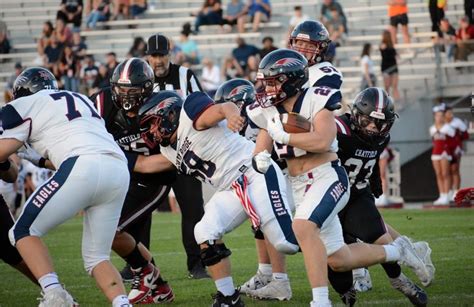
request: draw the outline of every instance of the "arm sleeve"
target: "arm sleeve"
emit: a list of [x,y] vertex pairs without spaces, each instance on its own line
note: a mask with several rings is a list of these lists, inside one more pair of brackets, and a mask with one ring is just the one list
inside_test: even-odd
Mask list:
[[382,182],[381,181],[379,165],[379,161],[377,158],[377,161],[374,167],[374,170],[369,180],[371,190],[373,195],[377,198],[381,195],[383,194]]
[[2,109],[0,113],[0,117],[2,125],[3,132],[0,136],[0,138],[13,138],[18,140],[22,142],[26,142],[30,136],[31,130],[31,118],[23,119],[22,117],[12,105],[8,104]]

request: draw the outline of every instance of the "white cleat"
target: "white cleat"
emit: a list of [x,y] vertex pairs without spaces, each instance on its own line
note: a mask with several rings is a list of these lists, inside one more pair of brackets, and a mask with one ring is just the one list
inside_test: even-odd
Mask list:
[[399,264],[407,266],[412,269],[423,284],[430,284],[432,280],[433,276],[431,276],[424,262],[420,258],[417,254],[414,247],[412,242],[405,236],[401,236],[391,243],[392,245],[397,247],[400,253]]
[[360,268],[359,269],[355,269],[351,272],[353,272],[353,285],[354,289],[358,292],[366,292],[372,289],[372,284],[370,274],[367,268]]
[[272,279],[267,285],[258,289],[254,290],[249,290],[248,295],[255,298],[259,299],[268,300],[277,300],[281,301],[286,300],[290,300],[292,296],[292,292],[289,280]]
[[311,301],[310,303],[310,307],[332,307],[332,305],[330,301],[328,299],[327,301],[321,302]]
[[416,252],[419,257],[424,263],[426,267],[427,268],[431,278],[429,283],[426,283],[422,282],[423,287],[428,287],[431,283],[434,278],[435,272],[435,267],[431,259],[431,253],[432,251],[427,242],[423,241],[418,241],[420,242],[415,242],[413,243]]
[[272,279],[272,275],[263,275],[259,269],[256,274],[252,277],[240,287],[240,292],[248,295],[250,291],[253,291],[261,288],[267,285]]
[[79,306],[74,300],[70,294],[62,287],[58,287],[51,290],[46,293],[42,293],[42,297],[40,300],[39,307],[74,307]]

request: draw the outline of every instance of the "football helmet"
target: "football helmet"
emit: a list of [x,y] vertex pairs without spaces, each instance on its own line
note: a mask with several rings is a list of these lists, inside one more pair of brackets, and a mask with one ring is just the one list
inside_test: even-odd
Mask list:
[[138,111],[138,109],[143,103],[143,101],[151,95],[153,91],[154,78],[154,74],[153,70],[148,63],[141,59],[137,58],[131,58],[122,62],[115,68],[110,81],[112,88],[112,98],[117,107],[126,111]]
[[41,90],[46,89],[51,89],[58,90],[58,86],[57,81],[54,75],[48,70],[44,68],[40,67],[33,67],[23,71],[16,79],[14,83],[12,91],[14,100],[15,99],[22,97],[31,95]]
[[[394,122],[398,115],[394,110],[394,104],[392,98],[388,95],[384,89],[376,87],[369,87],[358,94],[354,100],[351,110],[351,123],[358,136],[371,143],[380,143],[387,137]],[[377,131],[368,130],[367,128],[372,121],[375,124]]]
[[253,85],[250,81],[243,79],[238,78],[225,81],[217,90],[213,99],[217,103],[234,102],[241,111],[241,115],[245,115],[245,110],[247,106],[255,102],[255,90]]
[[180,112],[183,104],[183,100],[178,94],[173,91],[161,91],[150,97],[139,110],[139,116],[141,135],[146,144],[152,149],[158,145],[167,146],[171,144],[170,140],[173,134],[178,129]]
[[[312,20],[305,20],[307,21],[300,22],[294,29],[290,35],[288,45],[291,49],[295,50],[303,54],[311,54],[310,58],[307,58],[310,66],[323,61],[327,50],[331,41],[329,37],[329,33],[326,28],[321,22]],[[297,41],[303,41],[308,42],[314,45],[314,48],[306,48],[297,46]]]
[[308,81],[308,63],[305,57],[296,51],[288,49],[278,49],[267,54],[260,62],[256,79],[262,83],[262,87],[257,90],[256,96],[257,100],[261,107],[265,108],[273,105],[277,105],[287,99],[295,95],[302,90],[303,85]]

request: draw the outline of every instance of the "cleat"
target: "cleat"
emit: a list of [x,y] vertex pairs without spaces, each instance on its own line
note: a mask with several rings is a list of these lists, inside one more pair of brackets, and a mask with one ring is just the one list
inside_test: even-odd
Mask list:
[[201,263],[197,263],[189,272],[188,274],[188,278],[193,279],[201,279],[210,278],[206,270],[202,265]]
[[240,292],[242,293],[249,294],[250,291],[253,291],[261,288],[267,285],[272,279],[272,275],[263,275],[259,269],[256,274],[252,277],[240,287]]
[[290,300],[292,296],[292,292],[289,280],[276,279],[272,279],[269,283],[262,287],[255,290],[250,290],[246,294],[250,296],[258,299],[271,300],[277,300],[281,301],[286,300]]
[[407,266],[413,270],[422,283],[426,284],[430,284],[432,280],[433,276],[431,276],[425,264],[418,256],[413,245],[409,239],[405,236],[401,236],[391,243],[399,249],[400,255],[399,264]]
[[152,291],[155,285],[154,285],[160,274],[159,270],[152,264],[150,262],[148,265],[142,268],[136,270],[132,269],[132,271],[134,274],[134,279],[132,283],[132,287],[130,292],[128,298],[131,304],[135,304],[145,299]]
[[239,290],[236,289],[233,295],[229,296],[225,296],[220,292],[219,291],[214,295],[212,296],[214,300],[212,307],[234,307],[232,306],[240,307],[244,307],[245,305],[242,299],[241,299]]
[[355,305],[357,297],[357,292],[352,286],[347,292],[343,294],[339,294],[340,297],[345,306],[351,307]]
[[166,282],[158,286],[155,283],[155,287],[147,297],[138,303],[136,304],[158,304],[171,302],[173,301],[175,297],[173,292],[170,286]]
[[351,272],[353,272],[353,288],[358,292],[364,292],[368,291],[372,289],[372,284],[370,274],[368,269],[366,268],[358,268],[360,269],[355,269]]
[[129,264],[127,263],[124,267],[120,272],[121,277],[122,277],[123,282],[132,282],[134,277],[133,273]]
[[432,262],[431,257],[431,253],[432,251],[427,242],[423,241],[421,241],[413,243],[416,252],[420,259],[424,262],[427,269],[431,277],[430,279],[431,281],[430,283],[426,283],[422,282],[423,287],[428,287],[431,283],[434,278],[435,270],[435,268]]
[[51,290],[46,293],[43,292],[41,293],[42,297],[38,300],[40,300],[39,307],[78,307],[79,305],[67,291],[63,287],[59,287]]
[[399,291],[405,295],[410,301],[413,305],[418,306],[422,306],[422,307],[427,305],[428,299],[427,294],[419,287],[415,284],[402,273],[398,278],[389,278],[391,284],[393,288]]
[[312,301],[310,303],[310,307],[332,307],[332,305],[330,301],[328,300],[324,302],[320,302]]

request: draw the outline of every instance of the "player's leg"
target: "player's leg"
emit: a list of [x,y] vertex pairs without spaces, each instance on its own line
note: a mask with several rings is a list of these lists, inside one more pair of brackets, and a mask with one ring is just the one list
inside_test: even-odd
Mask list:
[[222,240],[223,235],[231,231],[243,223],[248,218],[239,199],[233,191],[228,190],[216,192],[206,205],[204,215],[200,222],[196,224],[194,231],[196,240],[201,249],[201,259],[203,263],[207,268],[216,286],[218,293],[216,294],[214,302],[215,306],[221,306],[220,304],[226,304],[230,306],[239,306],[244,303],[239,298],[240,292],[236,290],[231,275],[231,268],[229,256],[231,252],[225,245]]
[[173,189],[175,193],[176,199],[181,209],[181,221],[182,241],[187,257],[187,268],[189,273],[188,277],[197,279],[209,277],[201,263],[200,258],[200,249],[195,240],[194,233],[194,227],[202,218],[204,214],[202,188],[202,184],[195,178],[185,175],[177,175],[177,180],[173,185]]

